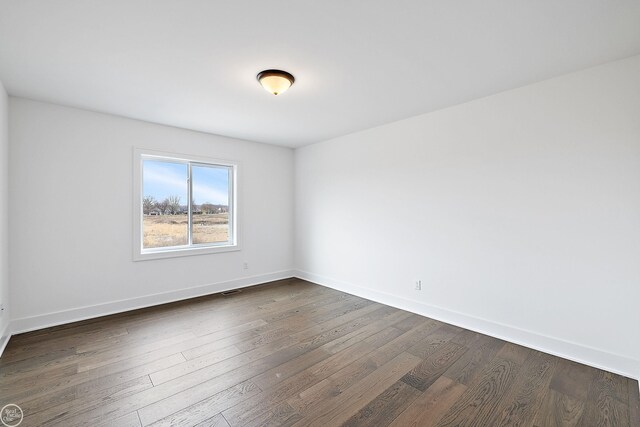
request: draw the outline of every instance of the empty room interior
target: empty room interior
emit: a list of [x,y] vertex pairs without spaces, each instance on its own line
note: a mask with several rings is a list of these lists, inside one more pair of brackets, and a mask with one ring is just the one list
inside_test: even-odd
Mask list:
[[269,426],[530,426],[640,427],[640,2],[636,0],[339,1],[99,0],[0,0],[0,426],[203,426],[234,427]]

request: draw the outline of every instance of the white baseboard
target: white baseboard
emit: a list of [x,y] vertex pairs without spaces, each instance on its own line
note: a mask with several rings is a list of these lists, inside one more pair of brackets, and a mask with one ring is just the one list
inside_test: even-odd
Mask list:
[[374,301],[477,332],[587,365],[631,378],[640,379],[640,361],[624,356],[553,337],[543,335],[530,331],[472,316],[390,294],[374,290],[304,271],[295,270],[295,277]]
[[182,300],[221,292],[293,277],[293,270],[285,270],[266,274],[247,277],[195,287],[129,299],[82,307],[30,317],[15,319],[10,323],[10,334],[16,334],[103,316]]
[[0,332],[0,357],[1,357],[11,337],[11,334],[10,323],[7,323],[4,328]]

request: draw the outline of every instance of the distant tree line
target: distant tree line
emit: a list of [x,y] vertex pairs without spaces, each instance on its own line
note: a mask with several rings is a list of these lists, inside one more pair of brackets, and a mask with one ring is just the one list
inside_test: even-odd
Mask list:
[[201,212],[203,214],[207,214],[224,213],[228,212],[228,207],[223,205],[219,205],[208,203],[204,203],[198,206],[194,204],[192,205],[194,210]]
[[147,196],[143,198],[143,213],[148,215],[153,213],[170,215],[177,214],[181,212],[180,200],[180,196],[170,196],[162,200],[157,200],[152,196]]
[[[174,215],[187,212],[188,211],[187,207],[180,204],[181,199],[180,196],[174,195],[176,196],[170,196],[162,200],[158,200],[151,196],[147,196],[143,198],[143,214],[148,215]],[[228,206],[209,203],[204,203],[198,206],[192,200],[192,209],[193,213],[211,214],[218,213],[224,213],[228,212]]]

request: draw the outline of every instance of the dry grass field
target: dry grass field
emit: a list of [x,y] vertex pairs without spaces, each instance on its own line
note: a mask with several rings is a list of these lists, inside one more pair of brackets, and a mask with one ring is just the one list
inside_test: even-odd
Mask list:
[[[144,248],[152,248],[185,245],[187,244],[188,228],[188,220],[187,215],[167,215],[151,216],[145,215],[143,221],[143,240]],[[228,239],[228,213],[221,214],[205,214],[193,216],[193,243],[197,244],[202,243],[209,243],[226,242]]]

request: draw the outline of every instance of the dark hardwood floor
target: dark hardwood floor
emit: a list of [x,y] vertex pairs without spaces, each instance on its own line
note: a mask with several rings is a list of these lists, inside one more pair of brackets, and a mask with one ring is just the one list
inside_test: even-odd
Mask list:
[[22,426],[275,426],[614,426],[640,426],[638,382],[630,379],[299,280],[292,279],[251,288],[229,296],[214,295],[14,336],[0,360],[0,406],[17,403],[26,414]]

